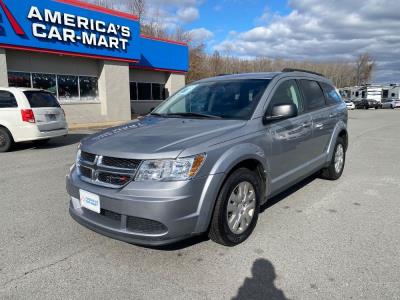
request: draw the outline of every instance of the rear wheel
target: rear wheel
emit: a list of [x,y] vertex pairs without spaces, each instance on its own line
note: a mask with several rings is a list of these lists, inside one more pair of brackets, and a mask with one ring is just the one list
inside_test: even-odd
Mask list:
[[209,237],[215,242],[227,246],[235,246],[245,241],[252,233],[257,223],[259,211],[261,192],[260,180],[256,173],[246,168],[240,168],[232,173],[226,181],[223,186],[218,197],[211,222]]
[[0,128],[0,152],[5,152],[9,151],[12,147],[14,143],[14,141],[9,131],[5,128]]
[[321,175],[323,179],[331,180],[335,180],[339,179],[342,175],[344,169],[346,157],[346,149],[345,144],[343,138],[339,137],[337,141],[332,159],[329,166],[328,167],[323,169]]

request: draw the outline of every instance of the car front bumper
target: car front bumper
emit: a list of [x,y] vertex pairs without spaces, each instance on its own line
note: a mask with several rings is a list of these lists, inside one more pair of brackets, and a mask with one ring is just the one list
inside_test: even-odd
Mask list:
[[[116,239],[135,244],[151,246],[159,246],[173,243],[183,239],[203,233],[207,230],[216,198],[223,178],[223,174],[219,174],[183,182],[132,182],[121,190],[105,188],[79,180],[75,170],[67,178],[67,190],[70,196],[70,203],[69,212],[73,219],[82,225],[100,234]],[[81,190],[87,191],[100,196],[101,214],[82,208],[79,200]]]

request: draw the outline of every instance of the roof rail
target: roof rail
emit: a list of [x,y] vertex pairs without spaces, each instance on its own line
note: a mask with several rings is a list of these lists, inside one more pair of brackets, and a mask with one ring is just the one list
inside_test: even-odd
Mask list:
[[281,71],[283,72],[303,72],[312,74],[320,76],[325,77],[323,74],[307,70],[302,69],[290,68],[286,68]]

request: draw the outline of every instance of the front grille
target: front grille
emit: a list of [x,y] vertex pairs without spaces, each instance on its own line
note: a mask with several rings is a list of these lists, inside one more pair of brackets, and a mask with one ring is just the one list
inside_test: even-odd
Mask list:
[[141,161],[139,160],[119,158],[97,155],[82,151],[79,159],[78,166],[79,174],[82,180],[95,184],[111,188],[120,188],[134,180],[137,171],[140,165]]
[[92,176],[92,169],[88,168],[84,166],[80,165],[79,168],[79,169],[81,176],[89,178],[93,177]]
[[119,175],[103,172],[99,172],[98,176],[98,180],[101,182],[107,183],[108,184],[122,186],[129,182],[132,178],[131,176],[123,175]]
[[101,211],[101,215],[103,215],[103,216],[115,221],[119,221],[120,222],[121,220],[121,216],[122,218],[121,214],[116,213],[108,210],[102,209]]
[[153,234],[162,234],[167,232],[168,231],[167,227],[163,224],[159,222],[151,220],[136,217],[132,217],[130,215],[127,219],[127,228],[128,230],[136,233]]
[[96,158],[96,155],[94,154],[89,153],[85,152],[82,151],[81,154],[81,160],[92,163],[94,163]]
[[108,166],[119,168],[130,169],[137,169],[140,163],[140,161],[139,160],[129,159],[118,158],[108,157],[103,157],[102,162],[103,165]]

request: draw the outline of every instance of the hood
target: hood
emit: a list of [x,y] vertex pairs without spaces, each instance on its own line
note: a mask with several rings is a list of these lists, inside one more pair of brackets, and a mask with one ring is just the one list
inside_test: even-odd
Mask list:
[[108,129],[96,134],[89,136],[82,141],[82,150],[92,153],[105,156],[139,159],[150,159],[175,158],[184,150],[189,147],[198,146],[202,147],[199,153],[205,151],[208,143],[214,138],[218,137],[244,126],[247,121],[237,120],[221,120],[199,119],[165,118],[152,116],[148,116],[142,119],[120,126]]

